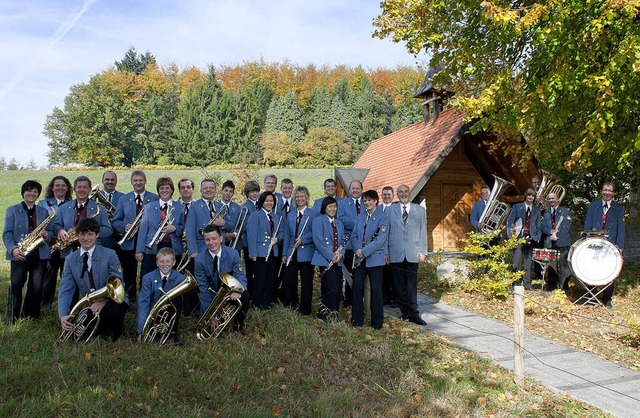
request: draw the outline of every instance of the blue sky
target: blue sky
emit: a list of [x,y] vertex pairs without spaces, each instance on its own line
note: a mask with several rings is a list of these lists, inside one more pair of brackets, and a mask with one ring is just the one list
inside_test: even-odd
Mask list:
[[131,45],[139,52],[151,51],[161,66],[174,63],[181,67],[232,64],[255,60],[280,61],[287,59],[295,64],[361,65],[367,68],[393,68],[398,65],[424,65],[424,57],[416,58],[406,52],[403,45],[371,37],[373,19],[379,12],[379,2],[374,0],[147,0],[0,0],[0,155],[8,161],[14,157],[24,164],[33,159],[40,165],[46,165],[47,139],[42,133],[45,118],[55,106],[61,107],[71,85],[89,81],[90,77],[120,60]]

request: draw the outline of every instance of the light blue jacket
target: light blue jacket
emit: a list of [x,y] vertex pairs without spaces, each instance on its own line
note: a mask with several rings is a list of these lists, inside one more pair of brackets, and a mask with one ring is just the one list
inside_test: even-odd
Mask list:
[[[76,200],[71,200],[60,206],[55,220],[52,227],[56,236],[61,229],[68,231],[75,226],[74,222],[76,214]],[[96,214],[99,205],[100,207],[100,212],[96,218],[100,226],[99,240],[103,240],[112,235],[113,230],[108,220],[108,215],[106,209],[92,200],[88,200],[86,203],[85,215],[88,218]],[[72,252],[72,248],[68,248],[61,253],[61,257],[65,258]]]
[[[259,209],[249,215],[247,223],[247,233],[249,256],[250,258],[257,257],[266,257],[270,242],[271,236],[271,232],[269,220],[264,210]],[[274,232],[280,242],[284,237],[284,231],[286,228],[284,220],[280,223],[280,227],[277,228],[278,223],[281,218],[280,215],[272,214],[274,226]],[[278,249],[278,245],[273,245],[274,252],[273,255],[277,257],[280,256]]]
[[[515,223],[520,218],[522,222],[522,228],[517,238],[523,238],[525,221],[526,221],[526,206],[524,202],[517,203],[519,204],[514,205],[511,211],[506,224],[507,238],[511,237]],[[534,241],[540,241],[541,235],[541,216],[539,208],[535,204],[532,205],[530,223],[530,230],[529,234]]]
[[[213,257],[209,251],[206,250],[199,253],[195,260],[195,277],[199,286],[200,315],[203,315],[213,300],[220,286],[219,282],[214,283],[213,279],[214,275],[214,270]],[[240,259],[239,253],[235,250],[226,246],[221,246],[222,253],[219,262],[219,275],[230,274],[242,284],[246,290],[247,284],[246,275]],[[209,290],[210,287],[213,291]]]
[[[141,252],[147,254],[157,254],[157,243],[150,249],[146,248],[146,244],[150,243],[160,223],[161,211],[161,205],[159,200],[146,204],[141,223],[140,229],[138,234],[139,238],[137,241],[136,252]],[[173,199],[172,203],[174,219],[172,223],[177,229],[173,232],[168,234],[171,240],[171,246],[174,252],[177,256],[182,254],[182,235],[184,228],[184,219],[183,215],[184,207],[179,201]]]
[[[313,265],[325,267],[329,264],[335,253],[333,249],[334,242],[333,229],[329,217],[321,214],[314,219],[312,224],[313,240],[315,250],[311,261]],[[337,246],[339,247],[346,238],[343,225],[341,221],[335,218],[334,221],[337,231]],[[345,245],[340,252],[343,256],[348,245]],[[338,265],[342,266],[343,263],[341,259]]]
[[[299,235],[304,225],[304,229],[301,236],[301,243],[294,252],[295,259],[299,262],[308,262],[312,259],[315,249],[313,242],[313,237],[312,228],[313,220],[319,215],[311,209],[307,207],[304,211],[298,226],[298,233]],[[282,256],[287,257],[291,254],[297,237],[296,232],[296,224],[298,211],[294,208],[286,219],[286,229],[285,229],[283,253]],[[283,223],[285,222],[283,218]]]
[[[29,226],[28,214],[21,203],[11,206],[6,209],[5,216],[3,234],[3,242],[6,248],[6,260],[17,261],[11,254],[23,237],[28,234]],[[35,205],[35,210],[36,222],[38,225],[42,222],[49,216],[49,212],[41,206]],[[51,255],[50,249],[47,244],[42,244],[37,249],[40,260],[50,259]],[[49,234],[46,241],[49,241],[54,235],[52,222],[46,228]]]
[[148,273],[142,278],[140,291],[137,303],[137,333],[141,334],[146,320],[150,311],[155,304],[164,294],[178,285],[184,280],[184,276],[172,268],[169,275],[164,289],[162,291],[162,277],[160,269],[156,269]]
[[[136,197],[136,193],[132,191],[119,198],[115,214],[112,221],[113,229],[120,234],[124,234],[125,226],[136,218],[137,214],[135,198]],[[148,191],[145,191],[143,199],[143,206],[159,199],[158,195],[155,194]],[[131,251],[135,250],[134,245],[135,238],[131,238],[123,243],[122,250]]]
[[426,211],[422,206],[412,203],[408,203],[409,207],[408,215],[406,225],[402,221],[403,204],[399,203],[390,206],[385,213],[388,218],[389,226],[388,241],[387,245],[389,258],[391,263],[402,263],[405,259],[411,263],[419,263],[419,254],[427,254]]
[[354,252],[360,249],[365,257],[365,262],[367,267],[372,267],[381,266],[386,264],[385,256],[387,252],[389,225],[388,218],[379,207],[372,213],[367,223],[367,211],[363,208],[359,217],[358,217],[350,240],[351,248]]

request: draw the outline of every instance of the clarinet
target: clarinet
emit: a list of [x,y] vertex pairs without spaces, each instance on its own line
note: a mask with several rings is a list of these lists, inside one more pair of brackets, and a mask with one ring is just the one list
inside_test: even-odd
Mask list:
[[[363,259],[358,258],[356,255],[354,250],[354,256],[353,260],[352,271],[354,271],[361,263]],[[376,238],[380,230],[380,227],[378,227],[372,236],[368,243],[369,243],[373,242]]]
[[[334,257],[342,252],[347,243],[350,239],[350,236],[347,236],[339,246],[335,253],[334,252]],[[328,270],[334,265],[333,256],[330,262],[320,274],[321,279]]]

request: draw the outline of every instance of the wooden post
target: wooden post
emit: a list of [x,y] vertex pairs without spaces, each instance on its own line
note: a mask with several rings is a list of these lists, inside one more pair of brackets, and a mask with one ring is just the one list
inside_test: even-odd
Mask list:
[[515,383],[520,386],[524,385],[524,286],[515,286],[514,289],[514,369]]

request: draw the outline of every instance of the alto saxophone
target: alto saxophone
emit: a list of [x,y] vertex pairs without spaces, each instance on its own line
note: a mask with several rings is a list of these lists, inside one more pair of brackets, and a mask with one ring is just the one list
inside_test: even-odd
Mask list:
[[156,341],[163,345],[170,335],[175,325],[178,313],[175,305],[173,305],[172,300],[198,287],[196,279],[188,271],[184,273],[185,278],[182,282],[159,298],[150,311],[148,316],[144,324],[140,339],[145,342],[152,342]]
[[[68,232],[68,237],[66,240],[62,240],[56,239],[54,243],[50,246],[52,251],[57,251],[62,252],[77,242],[79,237],[78,238],[77,227],[73,226]],[[100,213],[100,205],[96,205],[96,213],[87,218],[96,218]]]
[[59,338],[60,341],[65,341],[71,339],[75,342],[81,341],[88,342],[97,331],[101,316],[92,314],[90,307],[93,303],[99,300],[109,298],[119,304],[125,301],[125,290],[121,280],[117,276],[113,275],[108,278],[106,286],[89,293],[77,302],[71,311],[69,315],[73,317],[72,322],[72,329],[68,331],[63,331]]
[[[244,286],[235,278],[229,274],[222,274],[220,277],[221,285],[214,299],[198,322],[195,329],[196,336],[198,340],[208,340],[212,338],[217,338],[233,320],[241,310],[242,304],[240,300],[231,299],[230,294],[236,292],[241,294],[244,290]],[[211,288],[208,289],[213,292]]]
[[44,238],[41,236],[41,232],[55,219],[56,213],[55,209],[52,208],[52,213],[31,232],[28,234],[23,236],[17,245],[19,249],[25,257],[45,242]]

